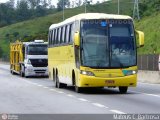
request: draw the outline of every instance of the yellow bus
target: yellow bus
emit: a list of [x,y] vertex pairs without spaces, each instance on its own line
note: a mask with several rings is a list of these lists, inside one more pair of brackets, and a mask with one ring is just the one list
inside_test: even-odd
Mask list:
[[[54,81],[56,87],[60,88],[68,85],[74,86],[76,92],[82,92],[83,88],[90,87],[119,87],[120,93],[126,93],[129,86],[130,87],[136,87],[137,83],[137,48],[144,46],[144,33],[140,31],[135,30],[132,18],[128,16],[99,13],[84,13],[71,17],[60,23],[51,25],[49,29],[48,41],[48,58],[49,74],[49,78]],[[138,39],[136,43],[136,32]]]

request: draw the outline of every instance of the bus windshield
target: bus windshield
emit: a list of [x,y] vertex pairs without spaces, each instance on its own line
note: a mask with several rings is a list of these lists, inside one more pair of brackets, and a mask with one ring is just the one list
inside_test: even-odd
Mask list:
[[47,49],[47,45],[37,44],[35,45],[31,44],[33,45],[29,45],[27,48],[27,54],[30,55],[47,55],[48,54]]
[[91,20],[87,21],[88,20],[83,20],[81,23],[81,62],[82,66],[85,66],[99,68],[120,68],[132,66],[136,65],[136,55],[134,34],[133,25],[131,24],[120,24],[116,22],[110,23],[103,20],[99,21],[95,20]]

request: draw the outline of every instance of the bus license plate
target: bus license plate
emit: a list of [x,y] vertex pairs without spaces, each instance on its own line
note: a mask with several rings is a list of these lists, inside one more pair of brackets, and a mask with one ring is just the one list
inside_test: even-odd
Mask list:
[[113,80],[106,80],[105,83],[108,84],[114,84],[116,82]]

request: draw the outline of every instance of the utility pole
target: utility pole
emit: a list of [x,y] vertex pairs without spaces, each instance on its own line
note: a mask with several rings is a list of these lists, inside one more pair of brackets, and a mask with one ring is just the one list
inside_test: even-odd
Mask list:
[[86,6],[87,0],[85,0],[85,14],[86,12]]
[[64,20],[64,0],[63,1],[63,22]]
[[135,0],[134,5],[133,16],[134,20],[136,17],[139,21],[140,20],[139,11],[139,0]]
[[118,15],[120,11],[120,5],[119,0],[118,1]]
[[85,14],[87,11],[87,4],[90,4],[91,1],[85,0]]

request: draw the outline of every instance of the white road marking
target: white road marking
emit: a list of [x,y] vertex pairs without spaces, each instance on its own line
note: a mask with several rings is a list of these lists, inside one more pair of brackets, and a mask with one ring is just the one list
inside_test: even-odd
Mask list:
[[38,83],[37,83],[29,82],[34,85],[38,85]]
[[68,94],[66,95],[70,97],[76,97],[74,95]]
[[48,89],[48,87],[43,87],[44,89]]
[[91,103],[94,105],[98,107],[104,108],[105,107],[106,109],[106,106],[103,105],[98,103]]
[[160,99],[160,95],[153,94],[143,93],[144,94],[150,96],[159,97]]
[[57,91],[58,93],[63,94],[65,92],[59,91]]
[[127,114],[118,110],[109,110],[112,112],[119,114]]
[[37,84],[37,86],[42,87],[44,85]]
[[78,100],[85,102],[89,102],[89,100],[82,98],[78,98]]
[[54,89],[48,89],[51,91],[57,91]]
[[137,83],[142,84],[151,85],[160,86],[160,84],[154,83],[156,84],[152,83],[147,83],[139,82]]
[[131,92],[142,94],[149,96],[158,97],[160,98],[160,95],[152,94],[140,92],[129,90]]

